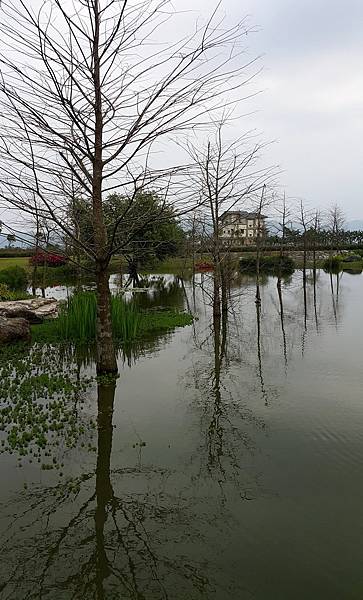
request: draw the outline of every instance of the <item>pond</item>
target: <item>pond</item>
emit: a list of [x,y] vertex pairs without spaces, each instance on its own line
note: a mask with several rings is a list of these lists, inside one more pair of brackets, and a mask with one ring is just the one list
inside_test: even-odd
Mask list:
[[[254,277],[239,275],[228,290],[227,312],[213,319],[211,274],[198,275],[194,283],[169,276],[138,297],[145,306],[170,306],[191,311],[197,317],[191,326],[152,336],[126,354],[119,352],[120,376],[116,384],[95,380],[92,358],[65,347],[35,347],[12,352],[3,350],[1,359],[0,552],[0,597],[9,600],[35,599],[235,600],[359,600],[363,597],[362,550],[362,522],[363,486],[362,317],[363,275],[317,273],[316,282],[309,271],[304,292],[302,273],[298,271],[283,282],[279,298],[275,277],[264,278],[261,288],[261,309],[256,311]],[[54,294],[64,298],[65,290],[60,288]]]

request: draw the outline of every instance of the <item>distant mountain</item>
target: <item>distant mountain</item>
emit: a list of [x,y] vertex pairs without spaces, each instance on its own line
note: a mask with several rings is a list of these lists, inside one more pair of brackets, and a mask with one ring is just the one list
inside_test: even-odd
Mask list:
[[[281,230],[281,227],[279,222],[275,220],[268,218],[265,223],[268,230],[272,235],[279,234]],[[298,230],[302,230],[302,229],[301,225],[297,222],[289,221],[285,224],[289,229]]]
[[[12,247],[26,248],[27,247],[32,244],[33,240],[33,238],[30,234],[24,233],[20,233],[22,234],[16,235],[16,241],[12,243]],[[7,239],[7,233],[0,233],[0,248],[4,248],[8,247],[9,243]]]
[[363,230],[363,220],[351,220],[346,223],[344,229],[351,231],[354,231]]

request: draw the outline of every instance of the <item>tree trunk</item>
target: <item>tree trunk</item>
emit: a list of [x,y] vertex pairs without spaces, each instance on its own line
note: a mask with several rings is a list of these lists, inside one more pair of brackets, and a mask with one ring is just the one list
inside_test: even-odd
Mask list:
[[34,261],[31,280],[32,294],[34,296],[36,296],[36,292],[37,270],[37,262],[39,250],[39,233],[38,216],[37,218],[37,222],[36,239],[35,248]]
[[118,369],[117,364],[115,347],[113,341],[111,311],[111,297],[108,280],[109,279],[107,269],[99,266],[96,273],[97,295],[97,374],[117,373]]
[[109,287],[107,270],[109,261],[109,256],[107,250],[108,242],[107,231],[104,218],[102,199],[103,159],[102,160],[103,134],[102,89],[100,67],[99,44],[101,19],[99,1],[94,2],[95,25],[93,51],[94,69],[93,77],[94,81],[95,101],[94,113],[95,119],[95,137],[92,190],[93,218],[93,225],[95,240],[96,258],[97,310],[97,374],[117,373],[116,353],[113,341],[111,315],[111,299]]
[[257,238],[256,243],[256,290],[255,301],[256,305],[261,305],[260,283],[260,269],[261,253],[260,248],[259,241]]
[[221,305],[223,314],[228,314],[228,284],[230,280],[231,275],[229,267],[230,267],[229,263],[221,265]]
[[107,519],[108,507],[112,501],[114,495],[111,480],[110,465],[111,459],[113,427],[112,423],[115,392],[116,386],[114,382],[109,385],[98,385],[98,448],[96,472],[96,499],[95,522],[96,556],[96,578],[97,600],[105,599],[104,582],[111,575],[111,570],[107,553],[105,538],[105,527]]
[[219,269],[218,265],[216,265],[214,270],[213,283],[214,287],[213,296],[213,316],[219,318],[220,318],[221,314],[221,308],[220,285],[220,280]]
[[287,350],[286,335],[284,323],[284,308],[283,304],[282,285],[282,281],[280,275],[279,275],[277,283],[277,288],[279,301],[280,311],[280,319],[281,327],[283,342],[283,352],[284,356],[285,366],[287,366]]

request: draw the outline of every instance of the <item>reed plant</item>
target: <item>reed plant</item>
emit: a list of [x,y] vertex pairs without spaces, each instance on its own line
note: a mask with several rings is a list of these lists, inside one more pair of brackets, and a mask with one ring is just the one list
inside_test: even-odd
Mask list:
[[[60,338],[64,340],[70,340],[84,343],[96,339],[96,328],[97,306],[96,294],[92,292],[79,292],[68,298],[67,302],[61,307],[59,317],[57,320],[57,328]],[[124,341],[133,341],[137,335],[141,321],[141,317],[136,307],[132,304],[125,301],[123,297],[119,296],[113,296],[111,300],[112,304],[112,325],[114,338]]]
[[117,295],[112,297],[111,301],[113,334],[115,339],[126,341],[132,341],[137,337],[141,324],[141,318],[140,309],[132,302],[126,302],[123,297]]
[[[32,326],[32,340],[40,343],[55,343],[70,342],[83,347],[94,347],[93,343],[96,339],[96,327],[97,305],[95,292],[76,292],[61,305],[58,319],[48,320],[41,324]],[[133,343],[148,335],[155,335],[159,332],[171,331],[176,327],[183,327],[192,323],[193,318],[190,314],[172,309],[146,309],[136,301],[127,302],[122,295],[116,295],[111,298],[113,336],[116,343],[121,344]]]

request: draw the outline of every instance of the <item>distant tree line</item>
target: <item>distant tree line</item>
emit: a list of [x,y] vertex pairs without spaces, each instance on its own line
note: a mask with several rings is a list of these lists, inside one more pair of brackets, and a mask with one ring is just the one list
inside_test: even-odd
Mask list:
[[[363,246],[363,230],[351,231],[343,230],[339,231],[338,236],[327,229],[316,230],[311,226],[306,232],[291,228],[285,226],[285,244],[290,247],[303,246],[304,240],[307,240],[309,245],[315,244],[322,247],[330,247],[332,243],[338,241],[339,248],[356,246],[358,247]],[[265,243],[269,245],[280,245],[281,236],[276,234],[268,234]]]

